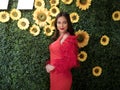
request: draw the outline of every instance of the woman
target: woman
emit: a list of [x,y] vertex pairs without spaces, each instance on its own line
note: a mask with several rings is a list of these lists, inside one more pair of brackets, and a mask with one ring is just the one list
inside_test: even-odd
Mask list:
[[72,24],[70,20],[69,14],[68,14],[65,12],[60,12],[57,16],[55,21],[55,25],[56,31],[53,37],[54,41],[54,42],[50,44],[49,48],[50,52],[50,62],[46,64],[46,70],[49,74],[50,72],[50,90],[70,90],[71,88],[72,82],[72,78],[71,69],[74,67],[78,66],[77,59],[78,50],[76,36],[74,34],[74,30],[72,26]]

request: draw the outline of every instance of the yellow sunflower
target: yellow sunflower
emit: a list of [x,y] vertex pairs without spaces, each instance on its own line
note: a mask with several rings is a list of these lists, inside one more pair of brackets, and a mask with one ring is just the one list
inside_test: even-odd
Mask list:
[[115,11],[114,13],[113,11],[112,18],[114,21],[119,21],[120,19],[120,11]]
[[77,35],[78,45],[79,48],[85,47],[88,43],[89,41],[89,35],[86,31],[82,30],[77,30],[79,31],[75,32],[76,37]]
[[100,43],[104,46],[108,45],[110,40],[108,36],[107,35],[103,35],[100,40]]
[[79,15],[75,12],[74,12],[70,14],[70,18],[72,23],[77,23],[79,19]]
[[51,36],[53,34],[53,30],[52,30],[50,25],[48,25],[43,28],[45,36],[46,35],[47,36]]
[[72,0],[63,0],[61,1],[65,4],[70,4],[74,1]]
[[33,20],[35,20],[35,23],[39,25],[41,27],[45,26],[47,23],[48,22],[51,20],[50,14],[48,10],[46,9],[48,8],[38,8],[34,11],[33,16]]
[[26,30],[29,26],[29,20],[26,18],[22,18],[20,19],[19,19],[17,24],[20,29],[22,30]]
[[34,36],[35,36],[39,35],[40,31],[40,30],[39,26],[38,26],[34,24],[34,26],[33,24],[31,28],[30,26],[30,33]]
[[76,6],[80,8],[78,9],[84,10],[88,9],[91,4],[91,1],[93,0],[77,0],[76,2]]
[[17,20],[21,18],[21,14],[20,10],[16,9],[12,9],[10,12],[10,16],[12,20]]
[[9,21],[10,17],[8,12],[4,11],[1,11],[0,14],[0,22],[4,23]]
[[50,15],[54,17],[57,16],[57,15],[60,11],[58,7],[54,6],[52,6],[49,11],[50,11]]
[[100,66],[96,66],[94,67],[93,67],[92,71],[93,75],[98,77],[99,76],[102,74],[102,68]]
[[59,5],[59,0],[51,0],[49,1],[51,6],[55,6]]
[[56,18],[53,19],[49,22],[52,30],[55,30],[55,25],[54,27],[55,19]]
[[34,6],[36,7],[34,8],[40,8],[40,7],[44,8],[45,7],[45,3],[44,0],[35,0]]
[[81,51],[78,55],[78,60],[82,62],[86,61],[87,57],[87,53],[85,51]]

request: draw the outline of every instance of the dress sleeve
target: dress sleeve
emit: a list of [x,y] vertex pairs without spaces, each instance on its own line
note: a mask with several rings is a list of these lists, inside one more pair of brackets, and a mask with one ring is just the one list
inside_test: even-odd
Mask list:
[[77,67],[79,66],[78,59],[77,61],[78,49],[76,37],[69,37],[68,39],[63,42],[60,48],[61,50],[61,54],[63,59],[58,61],[57,63],[56,61],[55,67],[57,71],[61,72],[72,69],[72,68]]
[[45,63],[45,65],[50,64],[50,60],[48,59]]

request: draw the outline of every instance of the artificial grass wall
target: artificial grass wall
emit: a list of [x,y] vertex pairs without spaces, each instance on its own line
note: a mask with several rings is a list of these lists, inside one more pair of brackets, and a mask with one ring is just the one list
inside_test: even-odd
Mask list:
[[[70,13],[72,12],[76,12],[79,14],[80,18],[78,23],[73,24],[75,31],[78,31],[79,29],[84,30],[88,32],[90,36],[89,44],[85,47],[78,50],[81,51],[83,50],[86,51],[88,56],[86,61],[82,62],[80,62],[80,66],[78,69],[74,69],[72,70],[73,76],[73,81],[72,90],[119,90],[120,88],[120,69],[119,71],[120,65],[120,59],[119,61],[120,55],[119,53],[120,49],[120,21],[114,21],[112,18],[112,13],[117,10],[119,11],[120,9],[120,1],[116,0],[92,0],[91,6],[86,10],[80,10],[75,4],[76,0],[73,0],[73,3],[69,5],[66,5],[60,0],[59,9]],[[49,56],[48,45],[49,45],[51,41],[50,37],[46,36],[43,32],[42,29],[38,36],[33,36],[29,33],[29,29],[25,30],[20,30],[17,26],[17,21],[9,20],[8,22],[4,23],[0,23],[0,78],[0,89],[3,90],[48,90],[49,88],[49,75],[45,70],[45,65],[46,59],[50,57]],[[29,19],[31,25],[34,23],[32,14],[35,9],[35,8],[32,10],[21,10],[22,16]],[[93,67],[98,65],[102,67],[102,73],[99,77],[93,76],[92,71]],[[107,35],[110,39],[110,43],[106,46],[104,46],[100,44],[100,39],[102,35]],[[11,9],[16,8],[17,4],[17,0],[10,0],[7,12],[10,12]],[[46,8],[50,8],[49,0],[44,0],[46,3]]]

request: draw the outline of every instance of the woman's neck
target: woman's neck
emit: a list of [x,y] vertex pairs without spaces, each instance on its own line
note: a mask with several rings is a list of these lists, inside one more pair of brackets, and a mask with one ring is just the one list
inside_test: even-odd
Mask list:
[[60,33],[60,36],[62,36],[66,34],[69,34],[69,32],[64,32],[66,33]]

